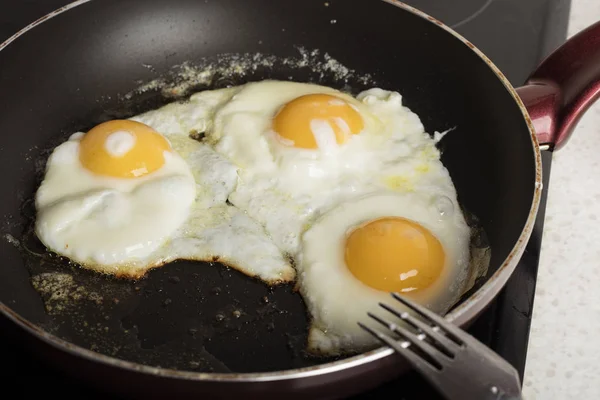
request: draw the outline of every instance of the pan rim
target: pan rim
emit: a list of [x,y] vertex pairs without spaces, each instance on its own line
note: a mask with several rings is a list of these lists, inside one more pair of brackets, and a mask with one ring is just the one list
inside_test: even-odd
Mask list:
[[[361,366],[390,356],[394,353],[391,348],[383,347],[351,357],[310,367],[257,373],[203,373],[153,367],[100,354],[71,343],[47,332],[19,315],[0,300],[0,312],[17,325],[39,339],[57,349],[88,360],[131,371],[168,378],[196,381],[208,381],[229,383],[262,382],[292,380],[333,373]],[[542,193],[542,176],[541,153],[533,125],[528,112],[513,86],[495,64],[480,50],[460,34],[440,21],[420,10],[398,0],[380,0],[425,19],[451,34],[469,48],[488,65],[515,101],[522,113],[529,131],[533,152],[536,170],[532,202],[526,222],[515,244],[502,264],[486,283],[461,304],[446,315],[446,319],[462,327],[478,315],[498,293],[512,274],[524,251],[533,230]],[[76,0],[40,18],[23,28],[0,44],[0,52],[18,38],[45,21],[92,0]]]

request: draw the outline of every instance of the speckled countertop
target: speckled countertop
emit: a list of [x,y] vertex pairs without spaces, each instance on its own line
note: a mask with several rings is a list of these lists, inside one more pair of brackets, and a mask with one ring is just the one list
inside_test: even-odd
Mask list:
[[[600,171],[600,103],[592,107],[581,121],[567,146],[554,154],[549,190],[545,224],[524,382],[524,395],[527,400],[574,399],[591,400],[600,398]],[[600,19],[600,0],[573,0],[569,28],[569,37]]]

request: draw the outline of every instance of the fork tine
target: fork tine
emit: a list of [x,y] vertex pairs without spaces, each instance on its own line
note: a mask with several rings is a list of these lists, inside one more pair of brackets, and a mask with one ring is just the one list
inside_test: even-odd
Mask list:
[[436,367],[418,355],[408,348],[412,343],[407,341],[403,342],[399,342],[380,332],[376,331],[365,325],[359,322],[358,325],[373,336],[383,343],[389,346],[402,356],[415,368],[429,376],[431,374],[439,371]]
[[397,293],[392,293],[392,297],[407,307],[419,314],[430,322],[434,324],[441,330],[451,339],[459,345],[464,345],[464,341],[460,339],[461,333],[460,329],[425,307],[414,302],[407,301]]
[[[403,327],[385,320],[369,312],[368,316],[402,337],[406,341],[423,353],[428,358],[426,361],[430,363],[434,368],[441,369],[447,365],[450,360],[447,356],[436,349],[428,343],[422,340],[414,333]],[[423,358],[418,355],[411,351],[416,357]]]
[[434,341],[440,346],[440,350],[450,357],[454,357],[455,353],[459,350],[459,345],[447,337],[440,333],[431,326],[417,319],[405,311],[398,311],[383,303],[378,303],[382,308],[411,325],[415,328],[423,333]]
[[[492,398],[521,399],[521,386],[517,371],[497,354],[463,330],[423,306],[403,298],[397,292],[391,295],[411,311],[394,310],[391,306],[379,305],[400,319],[387,320],[368,312],[368,316],[399,336],[381,332],[371,323],[372,328],[359,322],[359,326],[381,342],[387,345],[401,355],[434,386],[448,399],[475,399]],[[447,342],[456,341],[452,345],[456,351],[453,357],[444,352],[438,338],[424,339],[432,336],[443,336]],[[413,314],[413,318],[408,314]]]

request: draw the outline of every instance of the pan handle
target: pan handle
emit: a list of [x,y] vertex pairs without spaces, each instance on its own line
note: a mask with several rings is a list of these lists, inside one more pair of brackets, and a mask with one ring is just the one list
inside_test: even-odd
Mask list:
[[600,95],[600,21],[582,31],[573,37],[547,57],[531,75],[524,86],[516,90],[527,108],[541,146],[546,146],[551,150],[557,150],[565,145],[581,117]]

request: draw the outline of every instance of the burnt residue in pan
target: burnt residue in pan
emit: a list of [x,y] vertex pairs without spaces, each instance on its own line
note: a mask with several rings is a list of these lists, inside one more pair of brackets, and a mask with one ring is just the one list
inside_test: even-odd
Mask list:
[[[138,90],[120,96],[119,108],[103,108],[77,121],[35,158],[37,174],[32,189],[22,207],[23,236],[15,239],[31,276],[31,283],[42,298],[48,315],[47,321],[42,328],[67,341],[102,354],[146,365],[183,370],[210,372],[260,372],[305,367],[332,361],[334,358],[314,358],[305,353],[309,321],[303,300],[290,284],[271,287],[217,262],[177,261],[151,271],[142,279],[134,281],[105,276],[83,269],[64,258],[46,251],[33,232],[35,213],[33,195],[43,176],[46,160],[52,149],[77,130],[85,130],[108,119],[126,118],[183,98],[195,91],[220,88],[263,79],[286,79],[318,83],[354,93],[378,85],[369,76],[361,76],[338,64],[326,55],[301,49],[298,59],[281,59],[259,55],[226,55],[177,67],[152,81],[141,85]],[[194,135],[201,139],[201,131]]]

